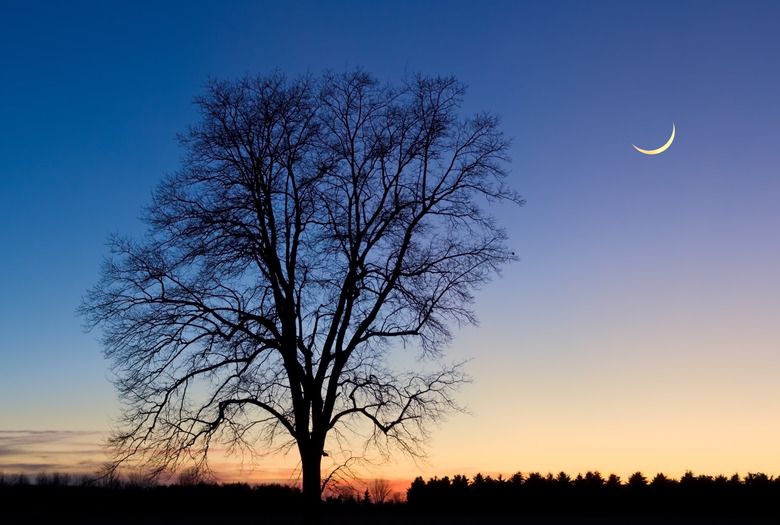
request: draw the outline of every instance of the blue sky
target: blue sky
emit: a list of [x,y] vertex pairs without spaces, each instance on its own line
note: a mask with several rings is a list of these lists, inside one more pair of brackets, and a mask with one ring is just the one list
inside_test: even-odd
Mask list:
[[[95,283],[109,232],[142,233],[138,215],[161,176],[177,169],[180,152],[174,136],[198,118],[191,102],[208,77],[227,78],[279,69],[291,75],[363,67],[382,80],[397,81],[407,72],[454,75],[469,86],[464,109],[497,111],[512,142],[511,184],[528,200],[524,209],[496,208],[521,259],[477,297],[481,327],[462,330],[450,351],[453,357],[474,357],[470,370],[476,381],[461,395],[474,415],[454,417],[434,433],[430,465],[390,464],[380,474],[411,479],[419,473],[546,471],[659,472],[780,472],[775,440],[780,402],[775,386],[780,357],[780,261],[777,152],[780,90],[778,6],[775,2],[199,2],[25,2],[0,8],[0,386],[0,471],[35,463],[41,435],[28,432],[32,449],[25,449],[19,431],[53,431],[45,436],[93,436],[106,429],[117,407],[95,334],[84,334],[74,312],[83,293]],[[661,155],[642,156],[630,144],[651,150],[666,142],[675,123],[675,143]]]

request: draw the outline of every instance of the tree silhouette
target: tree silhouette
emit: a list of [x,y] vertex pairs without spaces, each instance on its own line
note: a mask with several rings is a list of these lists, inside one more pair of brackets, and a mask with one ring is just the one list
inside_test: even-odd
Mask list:
[[771,485],[774,478],[765,474],[761,472],[756,473],[749,473],[744,477],[743,482],[744,486],[761,487],[767,487]]
[[380,504],[388,502],[393,491],[389,482],[384,479],[375,479],[371,482],[369,490],[371,502]]
[[673,479],[668,477],[665,474],[658,472],[650,482],[650,486],[655,487],[664,488],[662,487],[667,487],[675,485],[677,481]]
[[617,475],[613,473],[609,475],[605,483],[605,485],[612,487],[616,487],[621,485],[620,476]]
[[582,481],[583,486],[592,487],[599,487],[604,485],[605,481],[599,471],[588,471]]
[[509,482],[515,486],[519,486],[523,484],[525,480],[525,479],[522,473],[518,471],[510,477]]
[[[196,101],[202,119],[179,138],[185,152],[181,170],[163,179],[143,217],[149,228],[142,240],[111,236],[112,258],[104,265],[100,282],[88,292],[80,308],[89,328],[102,328],[104,353],[111,362],[123,405],[123,419],[112,439],[113,464],[136,462],[159,472],[194,463],[204,469],[210,448],[226,443],[231,451],[255,453],[298,448],[304,497],[310,505],[321,500],[323,456],[335,461],[399,449],[416,457],[424,453],[428,424],[458,407],[452,395],[466,379],[461,364],[444,363],[442,349],[452,339],[451,326],[475,322],[471,294],[516,256],[505,246],[505,234],[483,207],[489,201],[523,202],[505,183],[508,142],[498,128],[498,117],[484,113],[465,119],[458,114],[465,88],[453,78],[414,77],[397,86],[382,85],[365,72],[288,79],[280,73],[231,81],[211,81]],[[408,372],[389,361],[390,351],[409,346],[419,349],[420,363]]]
[[572,482],[571,478],[566,472],[562,471],[560,472],[559,472],[555,478],[556,483],[561,486],[565,486],[568,487]]
[[629,476],[628,481],[628,486],[633,487],[643,487],[648,484],[647,479],[641,472],[637,471]]
[[524,485],[531,487],[540,487],[546,485],[546,479],[541,473],[537,472],[530,472],[524,481]]

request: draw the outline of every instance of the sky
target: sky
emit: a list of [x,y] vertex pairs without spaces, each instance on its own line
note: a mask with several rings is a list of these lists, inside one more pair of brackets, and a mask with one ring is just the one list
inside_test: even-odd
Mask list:
[[[725,474],[759,472],[780,476],[780,395],[776,384],[780,361],[780,182],[777,153],[780,94],[780,5],[776,2],[601,2],[443,1],[400,2],[204,2],[4,2],[0,13],[0,472],[93,471],[103,460],[100,444],[119,407],[95,333],[85,333],[75,311],[85,291],[96,283],[110,232],[139,235],[145,227],[137,218],[162,176],[177,170],[182,152],[174,137],[198,118],[192,102],[209,77],[228,79],[278,69],[290,75],[362,67],[384,81],[399,81],[407,72],[453,76],[468,85],[463,114],[486,110],[502,115],[502,130],[512,138],[510,184],[528,200],[523,208],[504,206],[493,209],[521,260],[476,295],[479,326],[459,330],[447,354],[453,359],[472,358],[468,370],[474,380],[459,394],[470,413],[454,415],[434,429],[427,463],[414,464],[401,456],[362,474],[407,482],[418,476],[601,471],[628,477],[632,472]],[[218,462],[225,479],[289,479],[297,458],[269,457],[251,472]],[[667,142],[674,124],[675,140],[666,152],[649,157],[632,148],[654,149]]]

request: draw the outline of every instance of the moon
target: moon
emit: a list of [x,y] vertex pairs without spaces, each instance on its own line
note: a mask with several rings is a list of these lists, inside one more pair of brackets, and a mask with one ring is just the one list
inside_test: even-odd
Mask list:
[[640,152],[649,155],[653,155],[661,153],[667,149],[672,143],[674,139],[675,135],[675,127],[673,123],[673,128],[671,136],[668,141],[664,145],[657,149],[651,150],[647,150],[641,149],[636,146],[632,144],[632,146]]

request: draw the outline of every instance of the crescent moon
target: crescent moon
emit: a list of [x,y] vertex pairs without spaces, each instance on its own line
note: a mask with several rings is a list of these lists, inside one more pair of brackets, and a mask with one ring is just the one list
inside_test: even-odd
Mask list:
[[647,150],[641,149],[636,146],[632,144],[633,147],[643,154],[652,155],[658,154],[666,150],[672,143],[674,139],[675,135],[675,127],[673,123],[673,128],[671,136],[668,141],[664,145],[657,149],[651,150]]

